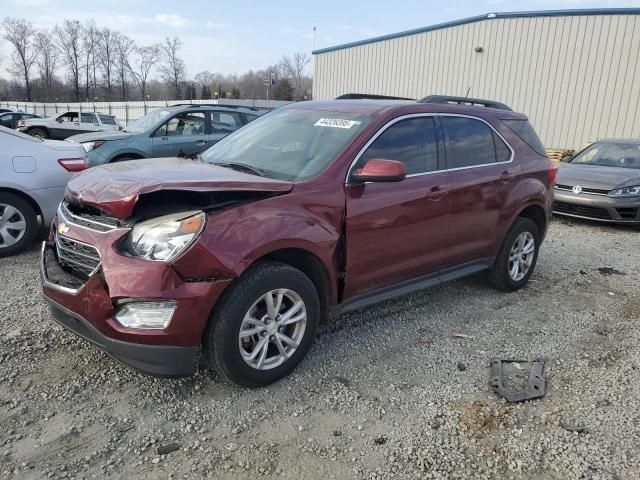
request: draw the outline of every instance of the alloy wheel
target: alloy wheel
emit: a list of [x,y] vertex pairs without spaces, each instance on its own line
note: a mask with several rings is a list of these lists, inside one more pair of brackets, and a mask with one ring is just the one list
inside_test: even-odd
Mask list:
[[18,209],[11,205],[0,203],[0,248],[5,248],[13,246],[23,238],[27,229],[27,223],[25,217]]
[[278,367],[293,355],[304,337],[307,321],[307,311],[304,302],[299,294],[289,289],[277,289],[267,292],[255,301],[243,318],[238,337],[240,353],[246,364],[257,370],[267,370]]
[[535,240],[533,235],[530,231],[526,231],[519,234],[512,246],[509,256],[509,261],[508,268],[511,279],[517,282],[521,281],[528,273],[532,265],[535,253]]

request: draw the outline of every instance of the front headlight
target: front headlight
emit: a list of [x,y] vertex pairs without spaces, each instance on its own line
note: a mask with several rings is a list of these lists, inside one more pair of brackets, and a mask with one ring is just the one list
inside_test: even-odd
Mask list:
[[627,197],[640,196],[640,186],[628,186],[630,187],[625,187],[617,189],[610,191],[608,195],[612,196],[623,197]]
[[106,142],[102,141],[98,140],[98,141],[89,142],[85,142],[81,143],[82,146],[85,151],[86,152],[90,152],[94,150],[105,143]]
[[169,262],[175,259],[191,245],[204,229],[205,221],[205,213],[192,211],[159,217],[136,224],[121,244],[120,249],[123,254],[132,257],[148,260]]

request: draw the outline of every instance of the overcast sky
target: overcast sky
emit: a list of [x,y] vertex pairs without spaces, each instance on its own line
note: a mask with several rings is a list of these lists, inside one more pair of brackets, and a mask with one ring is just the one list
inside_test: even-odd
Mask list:
[[[67,17],[84,21],[92,19],[100,26],[108,26],[129,35],[140,45],[161,41],[166,36],[179,36],[184,42],[182,53],[190,77],[203,70],[227,73],[241,73],[249,69],[257,69],[276,62],[283,55],[300,51],[311,52],[314,46],[313,26],[317,27],[315,47],[320,48],[376,36],[491,12],[577,8],[616,7],[640,7],[640,0],[519,0],[449,0],[445,1],[409,0],[295,0],[273,0],[269,1],[229,0],[223,2],[214,0],[90,0],[0,0],[0,17],[8,16],[28,19],[40,28],[51,28]],[[0,40],[0,55],[8,56],[10,50],[6,42]],[[0,74],[6,76],[6,58]]]

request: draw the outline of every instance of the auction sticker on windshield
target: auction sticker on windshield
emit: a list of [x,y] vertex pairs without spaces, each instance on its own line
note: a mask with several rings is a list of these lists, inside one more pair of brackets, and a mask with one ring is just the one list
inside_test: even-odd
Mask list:
[[351,129],[354,125],[358,125],[362,122],[357,121],[342,119],[322,118],[317,121],[313,126],[326,127],[338,128]]

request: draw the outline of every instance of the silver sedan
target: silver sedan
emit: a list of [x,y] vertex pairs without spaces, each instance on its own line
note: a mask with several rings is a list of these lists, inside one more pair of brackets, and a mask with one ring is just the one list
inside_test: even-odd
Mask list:
[[28,248],[35,239],[41,227],[50,225],[59,203],[62,199],[67,182],[75,172],[86,169],[88,164],[82,145],[64,141],[41,140],[0,126],[0,257],[11,255]]

